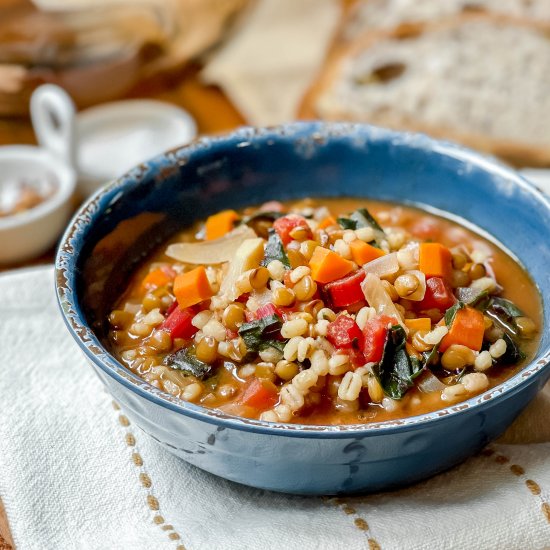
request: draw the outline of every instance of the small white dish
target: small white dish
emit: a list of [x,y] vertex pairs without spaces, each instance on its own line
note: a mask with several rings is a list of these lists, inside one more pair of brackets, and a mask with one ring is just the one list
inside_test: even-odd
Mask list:
[[167,103],[151,100],[129,100],[112,102],[90,108],[76,114],[73,102],[65,91],[55,85],[44,85],[36,90],[31,100],[31,112],[34,128],[38,141],[43,147],[50,148],[74,167],[78,175],[79,191],[86,196],[96,191],[99,186],[123,174],[134,166],[172,148],[186,144],[196,136],[197,130],[194,119],[183,109]]
[[60,236],[70,215],[72,208],[71,200],[76,186],[76,175],[71,167],[48,151],[38,146],[0,146],[0,193],[2,186],[14,181],[23,181],[32,186],[34,182],[39,182],[40,178],[49,177],[54,185],[53,193],[39,204],[27,210],[0,218],[0,264],[17,263],[36,257],[50,248]]

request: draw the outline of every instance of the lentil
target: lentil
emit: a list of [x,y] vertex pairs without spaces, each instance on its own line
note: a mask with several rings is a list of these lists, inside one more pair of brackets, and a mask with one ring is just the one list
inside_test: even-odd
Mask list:
[[529,317],[521,316],[514,319],[516,324],[520,331],[522,336],[526,338],[531,338],[537,331],[535,323]]
[[245,319],[244,307],[243,304],[237,303],[232,303],[226,307],[223,313],[222,317],[222,321],[225,326],[229,329],[235,331],[241,326]]
[[310,299],[314,296],[317,291],[317,283],[313,280],[311,276],[307,275],[298,281],[295,285],[293,289],[296,299],[300,301],[306,301]]
[[218,343],[214,338],[206,336],[201,339],[197,345],[195,351],[197,359],[204,362],[204,363],[211,364],[216,360],[218,352]]
[[276,366],[274,371],[276,375],[284,381],[288,381],[292,379],[299,371],[298,365],[296,363],[289,361],[283,359],[278,362]]
[[419,288],[420,282],[416,276],[412,274],[408,273],[397,277],[393,285],[397,294],[402,298],[406,298],[412,294]]
[[273,291],[273,303],[278,306],[291,306],[295,300],[295,295],[292,289],[284,287],[281,288],[275,288]]
[[447,348],[441,357],[441,363],[444,368],[450,371],[458,370],[466,366],[474,364],[475,360],[475,354],[471,349],[465,346],[457,344],[453,344]]

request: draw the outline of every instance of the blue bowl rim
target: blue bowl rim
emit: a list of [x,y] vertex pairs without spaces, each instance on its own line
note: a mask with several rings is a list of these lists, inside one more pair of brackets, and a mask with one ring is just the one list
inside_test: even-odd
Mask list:
[[55,264],[55,281],[57,301],[67,328],[87,358],[102,371],[133,392],[159,406],[195,419],[232,429],[283,436],[317,438],[346,438],[409,431],[427,423],[440,422],[447,418],[467,413],[495,403],[498,398],[510,398],[542,376],[550,365],[550,344],[546,349],[538,351],[538,356],[508,380],[470,399],[436,411],[399,419],[361,424],[337,425],[317,425],[274,423],[243,418],[181,400],[149,384],[125,367],[106,350],[86,322],[76,298],[71,278],[79,251],[78,239],[82,237],[85,230],[103,210],[119,196],[123,188],[133,185],[139,185],[150,171],[159,172],[161,168],[172,169],[179,155],[188,159],[211,147],[239,147],[257,138],[290,139],[295,138],[319,140],[334,137],[361,137],[366,140],[389,141],[395,144],[402,143],[415,148],[425,149],[474,164],[486,171],[512,181],[540,202],[550,211],[550,200],[533,184],[495,158],[471,150],[455,143],[434,139],[420,133],[401,132],[364,124],[340,122],[299,121],[266,128],[244,126],[226,134],[198,138],[189,144],[163,153],[136,167],[100,189],[81,206],[67,227],[58,247]]

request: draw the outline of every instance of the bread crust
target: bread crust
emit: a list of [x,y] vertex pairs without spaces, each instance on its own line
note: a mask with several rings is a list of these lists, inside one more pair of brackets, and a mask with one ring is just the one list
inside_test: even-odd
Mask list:
[[[544,32],[550,31],[548,24],[535,22],[531,20],[501,15],[482,13],[471,13],[427,23],[402,24],[393,29],[366,32],[350,43],[337,45],[331,49],[317,77],[305,94],[298,111],[298,119],[312,119],[321,118],[317,106],[323,94],[327,92],[339,78],[342,64],[381,41],[408,38],[438,30],[455,27],[477,21],[483,21],[508,25],[520,26]],[[550,165],[550,138],[547,146],[535,146],[516,140],[494,138],[480,133],[465,133],[448,127],[427,125],[418,120],[392,117],[393,113],[377,114],[370,113],[362,116],[343,110],[323,115],[324,120],[344,120],[369,123],[398,130],[422,132],[437,138],[447,139],[498,156],[516,166],[534,166],[538,167]]]

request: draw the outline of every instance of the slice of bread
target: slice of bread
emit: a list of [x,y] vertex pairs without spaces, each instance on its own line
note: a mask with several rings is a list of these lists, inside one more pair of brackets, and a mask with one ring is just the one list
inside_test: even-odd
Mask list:
[[469,12],[486,12],[491,14],[517,17],[550,23],[550,0],[358,0],[346,10],[339,38],[345,41],[351,40],[367,30],[389,29],[404,24],[424,23]]
[[470,14],[428,24],[401,27],[393,31],[368,32],[350,45],[332,52],[318,80],[307,94],[299,114],[301,118],[314,118],[361,121],[394,128],[418,131],[464,143],[469,146],[498,155],[515,164],[538,166],[550,164],[550,40],[546,30],[527,21],[497,16]]

